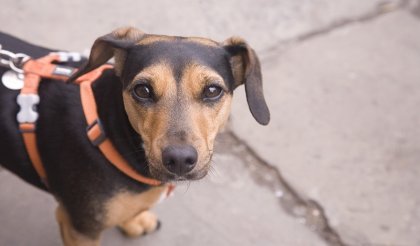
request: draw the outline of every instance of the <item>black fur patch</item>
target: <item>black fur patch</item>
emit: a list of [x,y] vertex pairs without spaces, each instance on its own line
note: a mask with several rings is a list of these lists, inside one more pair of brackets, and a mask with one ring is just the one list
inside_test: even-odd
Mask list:
[[229,61],[230,55],[221,47],[213,47],[186,40],[180,38],[175,41],[160,41],[146,45],[136,45],[128,50],[127,58],[125,62],[122,76],[124,87],[125,88],[141,70],[153,64],[164,61],[170,65],[174,74],[174,78],[179,82],[181,76],[187,65],[193,63],[197,63],[211,68],[217,72],[224,80],[229,90],[233,91],[233,77]]

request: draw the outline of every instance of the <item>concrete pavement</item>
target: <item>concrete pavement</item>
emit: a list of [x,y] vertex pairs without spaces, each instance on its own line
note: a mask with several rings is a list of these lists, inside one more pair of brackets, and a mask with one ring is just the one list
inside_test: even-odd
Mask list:
[[233,129],[267,160],[277,166],[297,189],[304,191],[306,195],[322,203],[333,225],[340,233],[344,240],[355,245],[419,245],[420,193],[420,158],[420,114],[418,110],[420,103],[420,31],[420,23],[416,17],[401,11],[385,15],[366,23],[356,23],[301,43],[295,44],[278,57],[264,61],[267,94],[273,117],[272,124],[265,128],[243,123],[252,120],[246,109],[242,107],[244,99],[235,105],[233,112]]
[[[176,196],[155,208],[163,221],[162,231],[137,240],[128,240],[122,237],[117,230],[109,230],[103,237],[103,245],[394,245],[409,246],[420,245],[420,127],[420,83],[420,5],[418,0],[384,1],[323,0],[311,1],[300,0],[232,1],[222,3],[214,1],[154,1],[150,3],[135,1],[79,1],[33,1],[29,2],[4,0],[0,13],[1,30],[45,46],[80,51],[88,48],[96,37],[122,25],[132,25],[152,33],[205,36],[221,40],[233,35],[244,36],[257,51],[262,61],[266,96],[272,115],[272,123],[267,127],[259,126],[252,118],[247,108],[242,87],[235,94],[231,125],[220,139],[213,172],[204,180],[179,188]],[[5,171],[0,171],[0,245],[60,245],[60,240],[53,214],[55,203],[53,199],[21,182]]]

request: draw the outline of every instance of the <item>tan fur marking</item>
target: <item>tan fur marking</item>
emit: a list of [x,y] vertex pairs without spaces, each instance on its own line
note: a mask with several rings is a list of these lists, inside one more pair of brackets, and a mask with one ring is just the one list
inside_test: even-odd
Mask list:
[[125,222],[118,226],[124,231],[124,232],[127,236],[132,237],[137,237],[147,233],[150,233],[156,230],[158,225],[158,221],[157,216],[153,213],[149,211],[145,211],[141,212],[134,217]]
[[202,65],[196,64],[189,64],[183,72],[182,76],[182,80],[181,82],[183,93],[188,97],[194,98],[198,99],[200,97],[203,90],[206,85],[215,84],[220,85],[218,86],[224,87],[223,79],[218,73],[214,71],[210,68]]
[[141,79],[145,79],[149,80],[156,96],[159,98],[163,96],[173,96],[176,92],[176,84],[171,67],[163,61],[153,65],[146,68],[136,75],[133,81],[136,81]]
[[147,35],[146,37],[141,40],[136,44],[141,45],[147,45],[151,44],[155,42],[164,41],[173,41],[177,38],[172,36],[158,35]]
[[130,92],[124,92],[123,97],[126,111],[131,124],[136,131],[141,135],[144,142],[144,148],[149,160],[149,164],[155,169],[162,170],[163,166],[161,164],[161,151],[163,146],[163,140],[168,128],[171,106],[176,96],[176,83],[171,70],[170,66],[162,62],[149,67],[145,69],[135,76],[134,81],[141,79],[147,79],[152,87],[158,101],[157,103],[150,107],[140,105],[132,96]]
[[143,192],[139,194],[135,194],[128,192],[122,192],[107,202],[106,207],[105,222],[105,226],[109,227],[117,225],[122,225],[133,218],[140,213],[151,208],[158,201],[164,191],[165,193],[167,189],[166,186],[161,186],[159,187],[154,187],[147,191]]
[[188,109],[190,131],[189,134],[199,154],[199,160],[196,169],[200,170],[201,169],[205,170],[209,168],[209,160],[213,150],[214,140],[218,132],[224,125],[229,115],[231,102],[231,95],[225,93],[223,97],[216,103],[212,106],[209,106],[196,102],[201,100],[202,92],[207,85],[214,84],[224,87],[223,79],[216,72],[205,66],[194,64],[190,64],[185,70],[182,76],[182,92],[187,99],[186,103],[190,105]]
[[[234,78],[235,80],[235,88],[240,85],[244,83],[245,73],[245,68],[246,64],[244,63],[244,59],[245,58],[240,55],[235,55],[237,56],[232,57],[230,61]],[[242,46],[246,47],[247,45],[246,41],[242,38],[240,37],[234,36],[230,38],[229,38],[223,42],[224,47],[225,46]]]
[[174,36],[156,35],[147,35],[141,40],[136,44],[141,45],[149,45],[156,42],[168,42],[177,40],[178,41],[189,42],[193,42],[198,43],[202,45],[214,47],[218,46],[220,44],[215,41],[209,39],[198,37],[188,37],[180,39],[179,38]]
[[56,210],[56,219],[60,227],[61,234],[62,240],[65,246],[99,246],[100,244],[100,239],[92,239],[85,236],[81,234],[74,229],[72,225],[69,217],[67,213],[62,205],[61,206],[60,204]]
[[145,33],[136,28],[132,27],[122,27],[117,29],[116,29],[111,33],[114,35],[118,38],[122,39],[123,40],[137,40],[141,38],[144,34]]
[[210,39],[203,38],[199,37],[188,37],[190,38],[186,38],[186,40],[193,42],[199,43],[206,46],[216,47],[219,46],[219,43]]
[[232,68],[233,75],[235,82],[235,88],[240,85],[244,83],[245,73],[245,64],[243,63],[243,59],[242,57],[238,55],[239,56],[235,56],[230,59],[230,63]]
[[[128,40],[134,42],[138,41],[136,40],[141,40],[144,35],[145,35],[144,32],[143,32],[138,29],[131,27],[122,27],[113,31],[112,34],[117,38],[123,40]],[[124,64],[126,57],[126,51],[118,49],[114,49],[115,70],[117,75],[121,76],[122,72],[122,68]]]

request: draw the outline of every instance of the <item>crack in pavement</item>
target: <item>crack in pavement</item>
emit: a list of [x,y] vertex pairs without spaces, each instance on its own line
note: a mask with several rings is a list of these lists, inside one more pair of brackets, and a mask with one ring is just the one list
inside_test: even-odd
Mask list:
[[[334,21],[330,24],[324,27],[304,33],[295,37],[288,39],[280,40],[275,44],[259,52],[262,62],[269,62],[277,58],[278,53],[298,43],[302,42],[327,34],[331,32],[350,25],[362,23],[370,21],[385,14],[386,14],[405,8],[409,7],[411,2],[410,0],[401,0],[397,1],[385,1],[377,4],[376,8],[368,12],[357,17],[345,18]],[[415,13],[416,9],[411,10]],[[420,9],[420,6],[417,7]]]
[[[262,159],[259,154],[243,140],[236,135],[229,127],[222,138],[234,148],[229,152],[242,160],[250,171],[252,177],[256,183],[267,188],[277,196],[284,211],[305,224],[329,245],[336,246],[343,246],[347,245],[340,236],[331,226],[323,208],[318,202],[311,199],[306,199],[291,186],[282,175],[279,169],[275,166]],[[420,17],[420,0],[414,4],[412,0],[400,0],[398,1],[386,1],[378,4],[376,8],[358,17],[338,20],[325,27],[305,33],[293,38],[279,41],[274,45],[265,49],[260,52],[261,61],[269,63],[277,59],[279,53],[284,51],[290,47],[299,43],[304,42],[348,26],[367,22],[389,13],[404,9],[408,10],[417,17]]]
[[241,139],[231,130],[227,128],[226,132],[220,135],[221,142],[227,146],[231,146],[231,148],[221,148],[219,152],[232,154],[243,161],[250,172],[252,178],[257,184],[266,188],[272,192],[279,200],[281,206],[286,213],[298,219],[299,222],[303,223],[314,232],[329,245],[334,246],[343,246],[347,245],[342,240],[339,234],[330,226],[329,221],[322,206],[315,200],[305,198],[294,189],[286,180],[282,175],[279,169],[266,161],[249,146],[245,141]]

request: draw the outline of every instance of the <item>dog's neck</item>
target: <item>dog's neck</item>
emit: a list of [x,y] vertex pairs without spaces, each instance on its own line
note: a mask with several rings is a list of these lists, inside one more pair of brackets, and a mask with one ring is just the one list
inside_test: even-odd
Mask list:
[[121,81],[115,74],[113,70],[107,70],[93,85],[93,89],[98,109],[99,116],[104,126],[106,134],[114,144],[116,148],[125,159],[140,173],[146,176],[150,176],[141,138],[135,130],[131,127],[124,108],[122,94],[123,87]]

